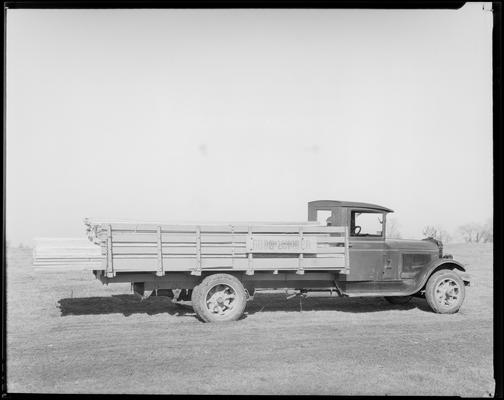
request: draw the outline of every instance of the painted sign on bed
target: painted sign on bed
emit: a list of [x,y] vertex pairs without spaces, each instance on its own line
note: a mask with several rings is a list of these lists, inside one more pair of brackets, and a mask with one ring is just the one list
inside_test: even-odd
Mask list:
[[263,235],[253,236],[247,242],[248,250],[253,253],[317,253],[317,242],[316,238],[311,238],[288,235],[274,235],[269,236]]

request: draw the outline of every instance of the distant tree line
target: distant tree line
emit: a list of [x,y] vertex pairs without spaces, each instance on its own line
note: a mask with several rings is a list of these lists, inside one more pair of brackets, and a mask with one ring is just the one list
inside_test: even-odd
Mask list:
[[448,243],[452,241],[452,236],[445,230],[442,227],[438,226],[433,226],[427,225],[429,226],[425,226],[422,232],[423,236],[428,237],[435,238],[433,239],[439,240],[444,243]]
[[458,231],[463,238],[465,242],[470,243],[493,243],[493,221],[490,217],[485,224],[471,223],[465,224],[459,227]]
[[[493,219],[489,218],[484,224],[478,223],[467,223],[458,227],[453,235],[438,225],[429,225],[425,226],[422,232],[423,236],[427,237],[431,237],[444,243],[449,243],[453,241],[453,237],[455,236],[467,243],[493,243]],[[399,230],[399,225],[396,219],[391,218],[387,222],[387,237],[392,238],[401,239],[402,236]]]

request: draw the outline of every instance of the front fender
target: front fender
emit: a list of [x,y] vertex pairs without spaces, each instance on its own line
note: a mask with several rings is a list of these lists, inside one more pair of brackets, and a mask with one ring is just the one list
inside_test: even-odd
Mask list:
[[459,274],[463,280],[465,285],[469,287],[470,281],[470,276],[466,273],[466,269],[464,265],[459,262],[452,259],[440,258],[430,263],[422,272],[418,277],[417,286],[420,291],[425,285],[430,276],[436,271],[442,269],[452,269],[459,273]]

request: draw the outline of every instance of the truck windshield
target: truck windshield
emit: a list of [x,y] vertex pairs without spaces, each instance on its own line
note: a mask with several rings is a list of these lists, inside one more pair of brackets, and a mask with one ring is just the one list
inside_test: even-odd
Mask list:
[[371,212],[351,211],[351,236],[364,236],[381,237],[383,234],[383,225],[384,217],[383,213]]

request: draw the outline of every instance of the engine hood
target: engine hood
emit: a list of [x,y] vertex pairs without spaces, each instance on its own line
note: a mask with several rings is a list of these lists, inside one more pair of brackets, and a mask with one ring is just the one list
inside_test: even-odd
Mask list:
[[393,239],[387,239],[385,243],[389,249],[399,250],[406,251],[417,251],[415,250],[424,251],[433,251],[437,252],[439,249],[436,243],[429,240],[415,240]]

